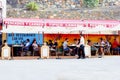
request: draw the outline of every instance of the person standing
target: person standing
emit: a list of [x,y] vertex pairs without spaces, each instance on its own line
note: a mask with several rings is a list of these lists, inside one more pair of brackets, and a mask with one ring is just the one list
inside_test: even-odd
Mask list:
[[80,40],[78,52],[78,58],[76,59],[80,59],[80,58],[84,59],[85,57],[85,53],[84,49],[85,45],[85,41],[83,35],[84,34],[80,34]]

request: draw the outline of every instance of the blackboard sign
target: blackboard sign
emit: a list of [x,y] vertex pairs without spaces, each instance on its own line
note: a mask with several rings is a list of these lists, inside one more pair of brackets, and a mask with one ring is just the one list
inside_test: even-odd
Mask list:
[[36,39],[38,45],[39,43],[39,45],[43,44],[43,34],[39,34],[27,33],[29,34],[23,33],[25,34],[21,33],[8,33],[7,36],[7,42],[9,45],[14,44],[18,44],[25,43],[26,39],[29,39],[32,44],[33,39]]

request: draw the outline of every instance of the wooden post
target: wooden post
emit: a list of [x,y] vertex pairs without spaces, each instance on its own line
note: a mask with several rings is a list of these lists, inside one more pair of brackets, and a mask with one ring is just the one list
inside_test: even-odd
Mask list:
[[119,40],[119,45],[120,43],[120,30],[118,30]]
[[14,33],[12,31],[12,59],[13,57],[13,46],[14,42],[13,44],[14,38]]
[[40,44],[40,34],[38,30],[38,36],[39,46]]

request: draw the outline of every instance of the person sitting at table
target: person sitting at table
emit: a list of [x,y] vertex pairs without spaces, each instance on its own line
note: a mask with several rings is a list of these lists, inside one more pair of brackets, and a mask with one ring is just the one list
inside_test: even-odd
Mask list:
[[33,50],[34,51],[38,51],[39,47],[38,49],[38,45],[35,39],[32,44]]
[[119,49],[120,44],[119,43],[115,38],[112,44],[112,50],[114,51],[118,51],[120,54],[120,47]]
[[56,39],[55,38],[53,45],[53,49],[57,49],[58,45],[58,43]]
[[53,53],[56,53],[58,50],[58,44],[57,39],[55,39],[52,47],[53,49]]
[[36,41],[36,39],[34,39],[32,45],[32,47],[33,51],[32,49],[33,57],[37,51],[38,54],[39,49],[38,45]]
[[110,42],[106,39],[105,42],[104,52],[105,52],[110,54],[110,50],[111,46]]
[[48,47],[49,45],[50,51],[50,55],[55,55],[56,53],[56,46],[57,48],[56,44],[57,46],[57,41],[54,41],[54,45],[52,41],[53,40],[49,40]]
[[112,44],[112,49],[114,49],[118,48],[119,44],[117,40],[115,38]]
[[98,43],[99,46],[98,53],[99,56],[97,56],[101,58],[103,55],[104,57],[104,49],[105,43],[103,39],[104,38],[100,38],[100,41]]
[[[71,49],[68,47],[68,38],[65,39],[65,41],[63,42],[63,51],[64,51],[64,55],[66,56],[66,55],[71,55],[72,49]],[[68,52],[66,53],[66,52]],[[68,54],[67,54],[68,53]]]
[[28,39],[27,38],[26,43],[23,49],[24,51],[28,51],[31,44],[30,45],[30,40]]
[[53,45],[52,40],[49,40],[48,44],[49,48],[52,48]]
[[98,50],[93,44],[91,40],[86,40],[89,42],[87,43],[91,48],[91,56],[93,52],[95,52],[94,56],[96,54]]

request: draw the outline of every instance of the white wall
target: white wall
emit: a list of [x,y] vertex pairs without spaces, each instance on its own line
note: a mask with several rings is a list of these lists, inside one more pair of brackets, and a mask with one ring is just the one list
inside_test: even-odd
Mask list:
[[0,0],[0,8],[2,8],[2,18],[6,18],[6,0]]

